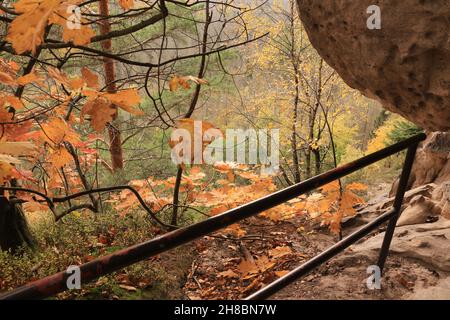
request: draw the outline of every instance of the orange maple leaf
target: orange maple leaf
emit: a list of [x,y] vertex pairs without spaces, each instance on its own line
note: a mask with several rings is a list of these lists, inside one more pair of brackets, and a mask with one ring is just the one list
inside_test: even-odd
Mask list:
[[133,8],[135,4],[134,1],[135,0],[119,0],[119,4],[124,10],[128,10]]

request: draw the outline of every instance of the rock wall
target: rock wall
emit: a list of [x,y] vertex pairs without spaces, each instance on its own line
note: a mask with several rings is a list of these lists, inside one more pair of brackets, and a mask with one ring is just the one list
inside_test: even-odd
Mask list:
[[[409,188],[414,188],[431,183],[441,185],[450,184],[450,132],[429,132],[426,140],[419,146],[409,183]],[[393,196],[397,189],[399,178],[394,183],[389,195]]]
[[[360,91],[367,96],[378,100],[388,109],[431,131],[450,131],[450,1],[444,0],[297,0],[301,17],[312,44],[329,65],[337,71],[348,85]],[[367,21],[371,14],[367,13],[367,8],[372,5],[378,5],[381,10],[381,29],[369,30]]]

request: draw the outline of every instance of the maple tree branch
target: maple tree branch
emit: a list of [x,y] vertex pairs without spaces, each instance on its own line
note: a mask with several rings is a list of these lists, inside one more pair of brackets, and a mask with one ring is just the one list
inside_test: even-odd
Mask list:
[[4,191],[25,192],[34,194],[44,199],[47,203],[50,208],[54,208],[56,203],[61,203],[94,193],[98,193],[111,192],[121,190],[128,190],[132,192],[140,203],[146,212],[147,211],[154,220],[163,227],[172,229],[177,227],[170,224],[166,224],[157,217],[155,212],[146,204],[142,197],[137,190],[130,186],[124,185],[122,186],[116,186],[106,187],[88,190],[83,191],[69,195],[61,197],[53,197],[51,198],[41,192],[32,189],[19,187],[14,187],[0,186],[0,191]]
[[[246,45],[259,40],[269,35],[269,33],[266,33],[260,36],[228,46],[225,45],[213,50],[211,50],[205,53],[199,53],[182,56],[175,57],[157,64],[150,62],[142,62],[128,59],[120,57],[121,54],[114,54],[91,48],[84,46],[68,43],[68,48],[80,49],[81,50],[97,54],[98,56],[107,57],[126,64],[131,65],[147,67],[160,67],[176,62],[180,61],[204,56],[208,56],[213,54],[222,52],[237,47]],[[15,51],[13,50],[11,46],[4,46],[0,51],[4,51],[16,55]],[[44,48],[49,49],[57,48],[59,47],[47,46]],[[21,54],[21,56],[30,56],[27,54]]]
[[[78,155],[73,147],[69,142],[65,142],[64,144],[66,148],[66,149],[72,157],[75,164],[75,167],[78,174],[85,190],[89,190],[92,189],[81,167],[81,166]],[[98,210],[98,199],[95,198],[93,194],[88,195],[91,201],[92,205],[92,206],[95,209],[92,211],[97,212]]]
[[173,198],[173,207],[171,223],[173,225],[177,225],[178,216],[179,200],[180,189],[182,176],[183,172],[183,168],[180,164],[177,169],[177,173],[174,187]]
[[[90,43],[93,43],[120,37],[134,33],[143,29],[158,22],[168,16],[169,12],[165,4],[165,0],[160,0],[160,4],[161,12],[158,14],[129,27],[124,29],[111,31],[105,34],[95,36],[90,39]],[[45,43],[38,47],[44,49],[57,49],[73,47],[79,47],[70,42],[64,43],[51,39],[47,39],[47,43]],[[106,18],[109,19],[110,15]]]

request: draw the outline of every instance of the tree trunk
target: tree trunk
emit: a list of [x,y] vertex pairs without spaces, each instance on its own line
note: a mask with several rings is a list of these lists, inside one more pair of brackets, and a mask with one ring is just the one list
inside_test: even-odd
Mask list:
[[295,183],[301,182],[300,167],[300,163],[299,161],[297,147],[298,149],[297,140],[297,136],[298,114],[298,108],[300,96],[299,87],[299,81],[298,70],[294,65],[295,75],[295,93],[293,111],[292,137],[291,140],[291,147],[293,155],[294,177]]
[[321,161],[320,150],[318,149],[313,151],[315,158],[315,175],[319,175],[321,171]]
[[4,251],[9,251],[14,252],[22,246],[27,245],[31,247],[35,247],[35,242],[29,230],[28,225],[20,205],[11,203],[6,197],[0,195],[0,249]]
[[[108,128],[110,147],[109,149],[111,157],[113,171],[123,169],[123,153],[121,135],[120,129],[109,123]],[[103,65],[105,77],[106,88],[109,93],[113,93],[117,92],[117,89],[115,81],[115,67],[114,60],[105,56],[103,59]],[[101,0],[99,4],[99,9],[100,15],[105,17],[109,16],[109,5],[108,0]],[[111,31],[109,20],[105,19],[100,24],[100,34],[104,35]],[[108,53],[112,53],[112,42],[110,38],[101,42],[101,46],[103,51]],[[111,107],[115,109],[115,113],[113,116],[113,120],[117,119],[118,111],[117,105]]]

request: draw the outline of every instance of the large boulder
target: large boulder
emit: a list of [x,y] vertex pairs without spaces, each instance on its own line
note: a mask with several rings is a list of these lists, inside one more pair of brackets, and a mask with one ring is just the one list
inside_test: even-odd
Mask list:
[[[444,0],[297,0],[302,21],[313,45],[328,64],[338,72],[346,83],[369,97],[377,99],[388,109],[431,131],[450,131],[450,0]],[[366,12],[370,5],[378,5],[381,10],[381,29],[370,30],[367,25],[367,20],[372,15]]]

